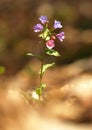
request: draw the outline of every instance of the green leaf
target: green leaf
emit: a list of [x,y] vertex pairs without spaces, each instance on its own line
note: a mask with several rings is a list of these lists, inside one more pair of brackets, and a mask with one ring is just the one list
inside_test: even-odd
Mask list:
[[4,74],[5,72],[5,67],[1,66],[0,67],[0,74]]
[[43,33],[42,33],[38,36],[42,38],[42,39],[49,40],[50,38],[49,33],[50,35],[50,32],[48,28],[46,28]]
[[46,87],[46,83],[44,83],[41,85],[41,89],[44,89]]
[[58,57],[59,56],[61,55],[55,50],[51,49],[46,49],[46,54]]
[[36,94],[38,95],[42,95],[42,93],[43,89],[47,86],[46,85],[45,83],[41,83],[43,84],[38,88],[36,90]]
[[28,56],[34,56],[34,54],[32,53],[27,53]]
[[30,53],[31,52],[27,53],[28,56],[32,56],[36,57],[41,60],[41,56],[36,54]]
[[50,36],[48,36],[44,39],[47,41],[50,40]]
[[36,91],[37,94],[40,95],[42,94],[42,89],[41,88],[37,88]]
[[42,73],[42,76],[46,70],[54,65],[56,63],[50,63],[52,64],[47,64],[43,65],[43,67],[42,72],[41,71],[41,69],[39,73],[41,76],[41,73]]

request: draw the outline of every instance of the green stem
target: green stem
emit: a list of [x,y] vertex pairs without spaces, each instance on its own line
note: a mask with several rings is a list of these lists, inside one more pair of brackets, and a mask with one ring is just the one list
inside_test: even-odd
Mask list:
[[[42,54],[41,64],[40,73],[41,71],[40,76],[40,83],[39,87],[41,90],[43,77],[43,73],[42,70],[43,72],[44,60],[45,48],[45,41],[43,41],[42,44],[42,51],[43,49]],[[41,96],[39,93],[39,99],[40,101],[40,96]]]
[[40,79],[40,88],[42,84],[43,75],[42,73],[44,62],[44,57],[42,56],[41,64],[41,68]]

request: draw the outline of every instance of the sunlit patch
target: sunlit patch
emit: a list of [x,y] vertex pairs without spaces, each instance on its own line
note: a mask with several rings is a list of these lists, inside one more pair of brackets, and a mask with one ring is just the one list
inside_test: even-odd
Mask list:
[[21,101],[22,98],[20,92],[17,90],[15,90],[9,89],[7,94],[7,98],[12,101],[17,102]]
[[36,100],[39,100],[39,95],[35,92],[37,91],[33,91],[32,94],[32,98]]

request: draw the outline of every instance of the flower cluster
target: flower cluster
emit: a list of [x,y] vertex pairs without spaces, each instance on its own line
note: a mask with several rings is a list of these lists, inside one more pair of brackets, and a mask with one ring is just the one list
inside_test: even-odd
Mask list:
[[38,36],[43,38],[41,39],[44,39],[46,42],[46,47],[49,49],[51,49],[55,47],[55,42],[54,42],[57,37],[61,42],[63,41],[65,37],[65,33],[64,32],[56,33],[55,32],[56,29],[61,29],[62,27],[62,25],[60,21],[55,20],[54,22],[53,29],[49,30],[51,29],[48,29],[48,24],[49,22],[46,16],[41,16],[39,19],[41,23],[36,24],[33,28],[35,32],[40,32],[42,33]]

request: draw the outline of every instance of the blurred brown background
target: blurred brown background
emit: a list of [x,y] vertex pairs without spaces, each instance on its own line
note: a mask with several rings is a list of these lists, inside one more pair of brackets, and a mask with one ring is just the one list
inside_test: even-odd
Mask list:
[[[53,129],[56,127],[57,130],[61,129],[66,130],[68,128],[76,130],[92,130],[92,0],[0,0],[0,130],[9,130],[11,129],[16,130],[20,129],[25,130],[29,130]],[[44,77],[44,82],[46,82],[47,86],[43,94],[46,102],[33,102],[32,98],[29,98],[33,91],[39,84],[39,77],[38,73],[40,64],[32,57],[25,55],[29,52],[40,53],[41,51],[39,41],[38,34],[33,31],[33,26],[39,22],[38,18],[42,15],[46,15],[49,19],[52,26],[55,19],[60,20],[63,26],[62,30],[64,31],[66,36],[65,40],[61,44],[58,40],[55,48],[62,56],[58,58],[51,58],[46,57],[49,63],[51,59],[56,61],[56,67],[52,68],[51,70],[47,71]],[[86,123],[83,127],[79,125],[66,124],[62,124],[62,120],[68,120],[76,122],[91,122],[91,129]],[[60,125],[53,126],[57,123],[57,120],[60,121]],[[51,116],[51,122],[48,122],[50,118]],[[52,118],[58,119],[53,121]],[[4,73],[4,68],[5,66],[5,73]],[[31,77],[29,72],[29,71],[31,72]],[[43,118],[46,117],[46,120]]]
[[34,33],[33,28],[33,27],[38,21],[38,17],[40,17],[40,15],[46,15],[49,19],[51,24],[53,24],[53,20],[56,19],[61,21],[63,26],[63,30],[65,31],[65,35],[66,37],[64,41],[65,42],[59,43],[57,44],[55,49],[59,51],[59,52],[62,56],[61,57],[56,59],[56,61],[57,65],[66,64],[70,63],[79,59],[92,56],[92,1],[90,0],[55,0],[25,0],[0,0],[0,65],[5,67],[6,69],[6,74],[14,74],[18,72],[18,70],[23,69],[23,68],[32,58],[26,56],[27,51],[28,52],[32,52],[39,53],[41,50],[39,46],[39,38],[37,37],[37,33]]

